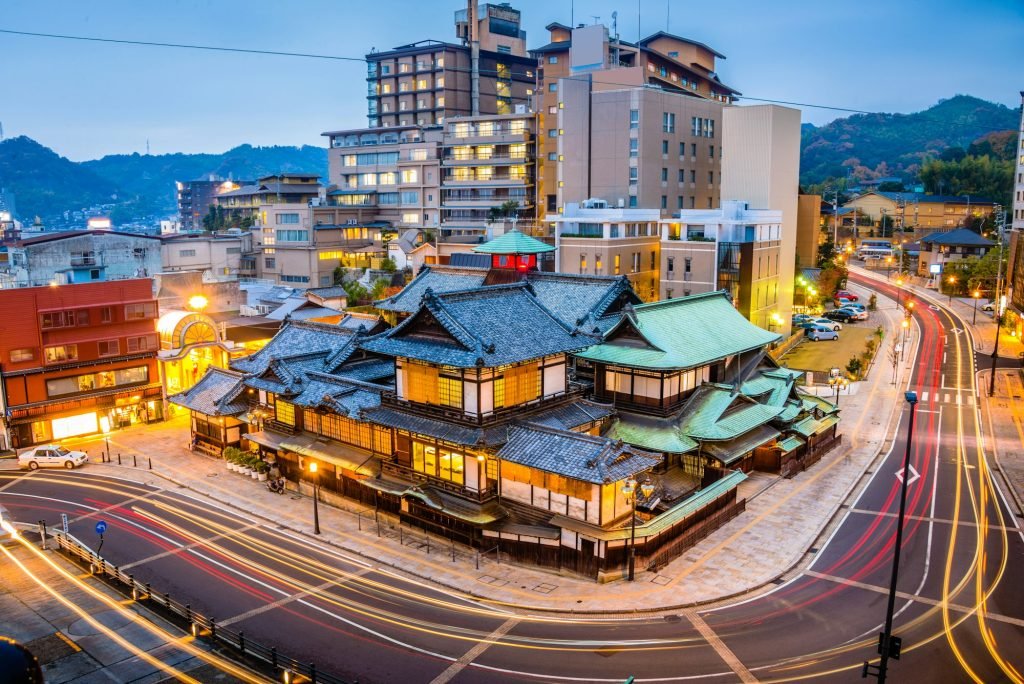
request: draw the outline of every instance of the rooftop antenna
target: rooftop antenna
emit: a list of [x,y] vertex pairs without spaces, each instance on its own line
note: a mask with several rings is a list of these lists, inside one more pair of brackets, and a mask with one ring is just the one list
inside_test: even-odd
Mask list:
[[637,37],[638,44],[642,40],[641,23],[641,0],[637,0],[637,10],[638,32],[638,39]]
[[3,133],[3,129],[2,122],[0,122],[0,140],[2,140],[4,136]]
[[617,21],[617,11],[613,11],[611,15],[612,19],[612,33],[614,38],[618,40]]
[[146,144],[146,155],[149,156],[150,154],[150,142],[148,138],[147,137]]
[[599,15],[591,15],[594,20],[594,25],[596,25],[599,23],[600,17]]
[[574,0],[570,0],[570,27],[574,26]]
[[666,0],[666,32],[670,34],[670,4],[671,6],[670,0]]

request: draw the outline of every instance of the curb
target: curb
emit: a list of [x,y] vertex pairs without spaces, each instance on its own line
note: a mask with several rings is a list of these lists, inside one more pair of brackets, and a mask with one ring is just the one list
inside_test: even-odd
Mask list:
[[[1012,499],[1016,505],[1018,510],[1018,514],[1024,515],[1024,501],[1021,496],[1011,482],[1007,478],[1001,462],[998,446],[998,441],[993,431],[993,426],[990,403],[990,397],[984,392],[980,392],[985,410],[985,418],[988,424],[988,435],[991,440],[991,448],[990,450],[1001,478]],[[988,378],[991,370],[985,370],[976,372],[979,377]]]

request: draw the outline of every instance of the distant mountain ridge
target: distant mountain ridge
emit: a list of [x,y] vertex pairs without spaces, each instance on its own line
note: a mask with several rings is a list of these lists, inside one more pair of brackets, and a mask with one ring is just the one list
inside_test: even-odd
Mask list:
[[[849,170],[859,176],[916,176],[922,161],[929,157],[937,157],[946,149],[957,147],[966,149],[981,138],[1001,140],[1003,136],[992,136],[996,133],[1018,130],[1021,111],[966,95],[956,95],[923,111],[909,114],[857,114],[835,120],[821,127],[805,124],[802,128],[800,181],[805,184],[817,183],[831,177],[841,178],[847,176]],[[1005,146],[992,144],[988,147],[995,153],[1003,153]]]
[[313,146],[278,146],[260,147],[241,145],[220,154],[108,155],[98,160],[72,162],[27,136],[0,141],[0,186],[15,192],[19,216],[26,221],[37,215],[44,218],[98,204],[125,203],[136,213],[173,213],[176,205],[174,181],[196,180],[212,174],[226,178],[254,179],[276,173],[315,173],[327,181],[327,149]]

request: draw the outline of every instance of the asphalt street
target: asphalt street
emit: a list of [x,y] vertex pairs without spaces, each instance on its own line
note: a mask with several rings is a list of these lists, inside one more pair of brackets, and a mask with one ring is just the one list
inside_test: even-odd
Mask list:
[[[860,678],[861,662],[873,658],[884,615],[893,547],[909,407],[905,405],[891,451],[878,461],[861,492],[844,506],[842,521],[818,550],[810,567],[766,594],[700,610],[648,615],[587,616],[519,613],[514,607],[488,604],[379,568],[372,560],[351,556],[237,511],[183,493],[81,471],[0,472],[0,501],[21,521],[58,524],[61,512],[69,514],[71,534],[96,547],[95,521],[107,521],[102,556],[138,579],[262,643],[346,679],[367,682],[623,681],[630,675],[641,681],[849,681]],[[919,396],[910,453],[912,467],[894,633],[903,637],[903,657],[889,666],[892,681],[963,682],[1021,681],[1024,659],[1024,599],[1016,589],[1024,578],[1024,538],[991,475],[979,417],[973,346],[964,325],[943,309],[920,300],[913,313],[922,340],[907,385]],[[615,591],[615,585],[594,585],[594,592]]]

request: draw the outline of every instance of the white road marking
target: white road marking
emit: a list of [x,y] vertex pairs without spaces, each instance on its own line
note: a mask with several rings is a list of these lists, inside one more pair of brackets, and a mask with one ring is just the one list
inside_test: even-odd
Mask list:
[[702,618],[694,610],[688,610],[683,612],[698,631],[736,675],[745,683],[758,682],[757,678],[751,673]]
[[510,618],[484,639],[478,642],[465,654],[432,680],[430,684],[446,684],[456,676],[499,639],[510,631],[520,622],[520,618]]
[[929,396],[929,392],[927,391],[923,391],[921,397],[921,401],[927,401]]
[[[909,463],[908,468],[910,475],[907,485],[913,484],[916,480],[920,478],[920,475],[913,465]],[[897,470],[895,475],[897,480],[902,483],[903,481],[903,473],[902,468],[899,470]]]

